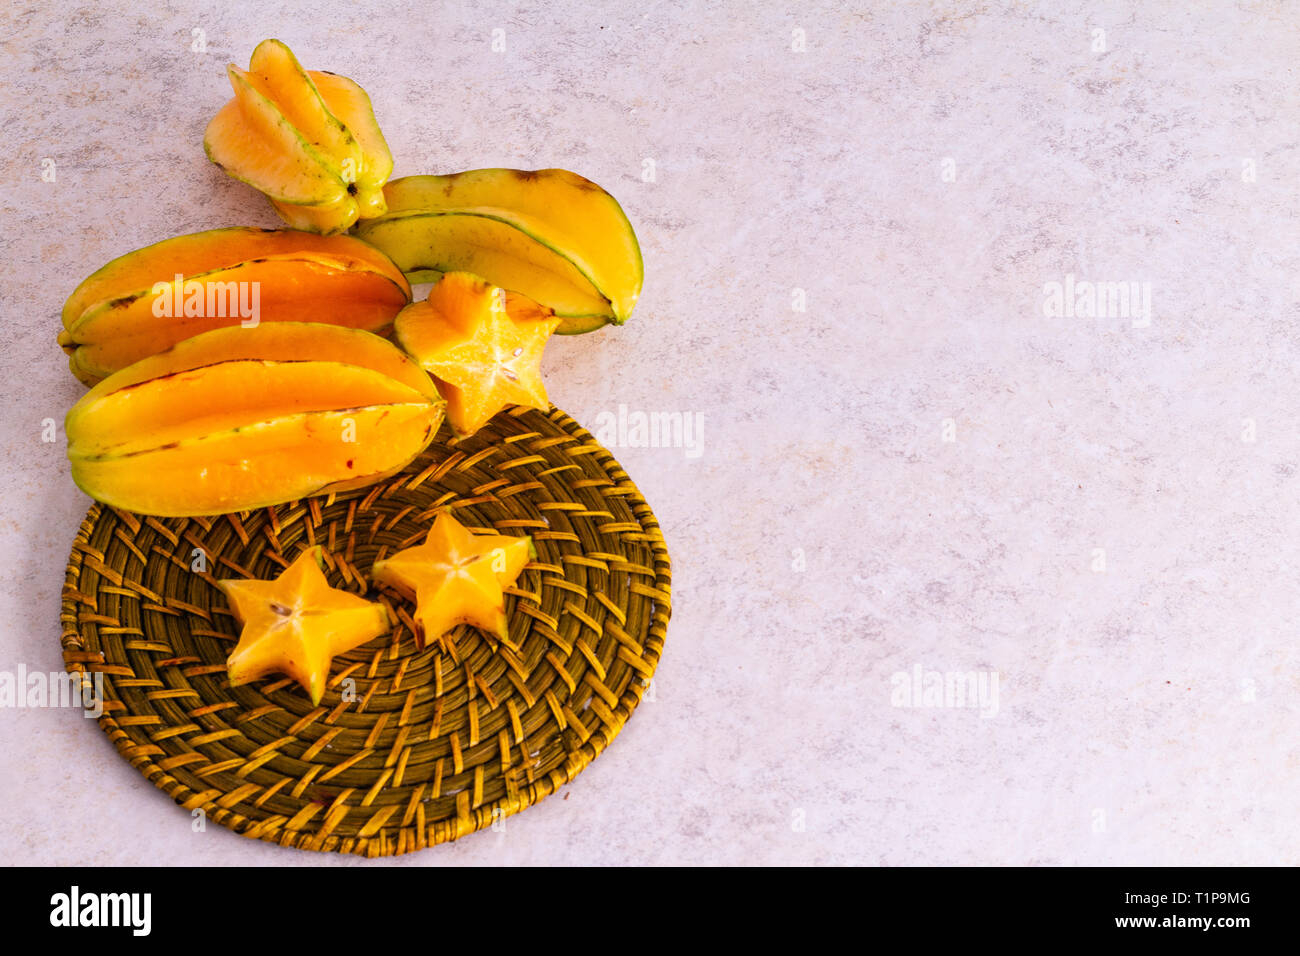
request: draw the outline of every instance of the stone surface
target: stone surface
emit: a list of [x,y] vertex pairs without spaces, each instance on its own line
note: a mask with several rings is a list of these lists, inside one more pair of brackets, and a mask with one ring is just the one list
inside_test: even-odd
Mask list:
[[[81,392],[54,343],[60,306],[77,281],[115,255],[174,234],[230,224],[276,224],[262,198],[208,164],[199,145],[206,120],[229,96],[222,69],[267,36],[284,38],[308,65],[354,76],[369,90],[402,175],[496,165],[571,168],[606,186],[624,205],[642,238],[648,282],[628,326],[554,343],[546,367],[553,400],[593,429],[627,412],[681,412],[700,424],[697,447],[613,448],[659,514],[674,558],[675,611],[655,691],[608,752],[559,795],[489,832],[396,863],[791,863],[1298,864],[1297,621],[1298,384],[1298,35],[1286,3],[983,3],[647,5],[588,14],[590,4],[389,3],[375,19],[350,4],[16,3],[2,10],[4,181],[4,434],[0,669],[59,670],[58,600],[67,550],[88,501],[69,481],[61,443],[40,440]],[[121,759],[94,724],[66,710],[0,710],[0,839],[10,863],[364,864],[249,842],[213,825],[204,833]],[[1068,278],[1149,289],[1150,315],[1045,315],[1046,286]],[[985,707],[900,706],[916,671],[983,675]]]

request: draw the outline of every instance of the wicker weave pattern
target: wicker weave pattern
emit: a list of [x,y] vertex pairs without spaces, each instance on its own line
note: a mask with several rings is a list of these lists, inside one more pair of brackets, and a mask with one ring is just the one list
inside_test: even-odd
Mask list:
[[[529,806],[567,783],[606,747],[639,702],[659,660],[670,613],[670,564],[653,512],[608,451],[561,411],[504,413],[471,439],[455,443],[445,431],[407,471],[377,486],[244,514],[200,519],[158,519],[92,506],[73,544],[63,598],[62,639],[67,670],[104,673],[105,711],[99,722],[123,756],[182,806],[249,837],[300,848],[377,856],[403,853],[454,839]],[[274,678],[229,688],[224,664],[239,631],[214,580],[234,576],[274,577],[309,544],[325,545],[330,583],[362,594],[372,561],[422,540],[439,509],[449,509],[472,530],[532,535],[539,554],[508,592],[509,647],[468,627],[417,652],[408,605],[393,593],[379,592],[403,622],[392,633],[335,660],[326,696],[315,709],[292,680]],[[207,571],[192,570],[197,548],[206,556]]]

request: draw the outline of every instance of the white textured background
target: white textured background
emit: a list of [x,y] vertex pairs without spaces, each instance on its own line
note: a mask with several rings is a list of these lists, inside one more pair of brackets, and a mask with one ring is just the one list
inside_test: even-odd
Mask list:
[[[263,199],[206,163],[201,131],[230,93],[222,70],[268,36],[284,38],[307,65],[351,75],[368,89],[402,175],[488,166],[569,167],[603,184],[622,202],[641,236],[648,281],[630,325],[553,344],[545,366],[553,400],[590,427],[601,410],[683,411],[703,416],[703,455],[690,461],[681,449],[614,449],[660,516],[674,559],[674,614],[655,692],[608,751],[559,795],[489,831],[396,863],[1300,863],[1297,618],[1300,239],[1298,232],[1300,34],[1294,5],[1250,2],[797,4],[385,3],[146,4],[9,1],[0,12],[0,117],[3,488],[0,669],[61,670],[57,618],[63,563],[87,501],[68,479],[62,443],[41,443],[41,420],[61,417],[80,392],[54,342],[62,300],[83,277],[115,255],[171,235],[224,225],[276,223]],[[0,710],[0,848],[7,863],[361,864],[247,841],[214,825],[193,835],[188,817],[120,758],[94,723],[65,710]],[[999,712],[891,707],[891,674],[922,669],[998,672]],[[1065,278],[1151,283],[1153,321],[1043,316],[1043,284]],[[45,157],[56,161],[57,182],[41,181]],[[207,52],[191,51],[193,29],[205,31]]]

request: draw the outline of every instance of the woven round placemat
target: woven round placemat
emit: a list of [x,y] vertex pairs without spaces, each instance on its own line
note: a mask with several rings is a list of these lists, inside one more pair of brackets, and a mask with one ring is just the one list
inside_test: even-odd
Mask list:
[[[104,675],[101,725],[122,755],[179,805],[246,836],[299,848],[377,856],[403,853],[455,839],[526,808],[567,783],[608,746],[640,701],[659,661],[670,611],[670,562],[657,520],[613,456],[564,413],[517,410],[499,415],[475,436],[458,442],[444,429],[426,452],[402,473],[376,486],[233,516],[160,519],[93,505],[78,532],[68,564],[61,616],[65,665],[69,671]],[[274,677],[230,688],[224,665],[240,631],[215,580],[243,576],[274,578],[305,546],[324,545],[331,585],[386,600],[402,622],[391,633],[334,659],[328,691],[317,707],[291,679]],[[409,605],[394,593],[372,590],[367,576],[374,560],[422,541],[437,512],[448,509],[471,530],[532,535],[538,554],[507,594],[509,646],[467,626],[417,651]]]

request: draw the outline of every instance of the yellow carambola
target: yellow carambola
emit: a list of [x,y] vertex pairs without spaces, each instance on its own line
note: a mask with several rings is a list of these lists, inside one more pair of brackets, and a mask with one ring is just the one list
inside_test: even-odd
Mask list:
[[523,296],[492,285],[476,275],[455,272],[444,275],[425,299],[404,309],[393,323],[398,342],[436,381],[440,393],[447,402],[446,419],[458,436],[471,436],[495,415],[512,404],[546,411],[550,405],[541,376],[540,366],[544,347],[560,321],[551,310]]
[[309,496],[371,485],[402,469],[431,442],[446,407],[430,377],[390,342],[368,332],[306,322],[277,322],[246,328],[231,326],[203,333],[114,373],[89,391],[68,413],[65,424],[72,475],[79,487],[96,500],[130,511],[163,516],[198,516],[249,510]]
[[387,254],[413,282],[430,281],[442,273],[461,271],[477,274],[495,285],[517,292],[551,309],[560,317],[559,334],[591,331],[609,323],[622,324],[631,316],[642,287],[643,267],[639,244],[627,217],[615,199],[595,183],[565,169],[528,171],[492,168],[439,176],[410,176],[389,182],[384,190],[388,210],[383,216],[358,223],[356,234]]
[[134,362],[162,351],[187,338],[218,327],[308,321],[381,331],[410,300],[410,286],[399,269],[376,249],[350,235],[323,236],[296,230],[270,230],[236,227],[174,237],[116,258],[82,281],[66,301],[58,342],[68,355],[71,371],[89,386]]
[[530,538],[483,533],[475,535],[447,512],[439,513],[423,544],[402,550],[373,564],[372,576],[376,583],[385,585],[416,601],[417,640],[422,647],[441,638],[459,624],[469,624],[508,644],[509,639],[504,590],[515,582],[535,552]]
[[374,217],[386,211],[382,188],[392,171],[392,156],[375,119],[369,98],[355,81],[331,73],[305,70],[283,42],[269,38],[255,48],[247,72],[229,64],[227,72],[235,95],[208,124],[203,144],[210,159],[232,176],[263,192],[283,219],[294,228],[329,234],[345,231],[361,217]]
[[240,638],[226,665],[233,687],[272,674],[286,674],[298,682],[307,692],[313,705],[319,704],[324,694],[333,658],[388,632],[394,620],[383,603],[367,601],[352,593],[330,587],[322,571],[323,549],[319,546],[308,547],[275,581],[244,579],[225,579],[218,582],[242,628]]

